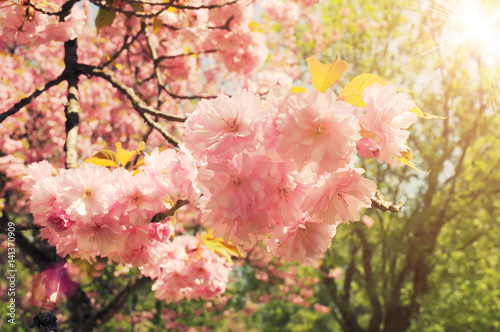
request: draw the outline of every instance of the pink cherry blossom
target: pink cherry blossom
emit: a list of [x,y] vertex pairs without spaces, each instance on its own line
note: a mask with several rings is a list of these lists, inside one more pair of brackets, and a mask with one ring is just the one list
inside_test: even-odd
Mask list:
[[380,146],[372,140],[368,138],[363,138],[355,144],[358,152],[362,157],[367,158],[377,158],[380,154],[380,150],[381,150]]
[[290,261],[304,261],[308,259],[316,259],[322,257],[330,245],[332,239],[336,233],[336,229],[337,225],[327,225],[314,218],[305,218],[290,228],[285,230],[284,234],[278,238],[278,244],[276,248],[271,249],[277,256],[281,256]]
[[103,167],[88,163],[81,166],[73,172],[66,172],[62,174],[60,186],[60,195],[64,205],[68,205],[68,213],[71,217],[80,219],[86,223],[90,222],[90,218],[97,215],[106,213],[111,207],[115,200],[116,190],[111,181],[112,175],[110,171]]
[[168,303],[186,299],[201,298],[207,300],[213,298],[225,290],[228,279],[229,273],[232,267],[225,259],[214,254],[195,237],[185,235],[176,237],[175,241],[165,244],[159,244],[158,247],[160,254],[157,258],[141,268],[142,273],[155,279],[152,289],[155,291],[155,296],[159,299],[164,300]]
[[276,121],[277,129],[281,134],[282,138],[277,144],[279,152],[285,157],[291,157],[300,169],[313,160],[327,171],[334,171],[348,163],[354,151],[356,142],[360,138],[359,133],[360,128],[352,106],[342,101],[336,101],[333,93],[320,94],[315,91],[306,91],[300,96],[293,96],[287,99],[288,112],[279,114]]
[[345,169],[338,172],[328,174],[321,178],[311,191],[307,193],[303,203],[303,208],[312,215],[316,215],[327,224],[336,224],[340,222],[347,223],[350,221],[356,221],[360,220],[359,211],[363,208],[371,206],[371,201],[376,189],[376,184],[372,181],[362,177],[360,173],[365,172],[361,169]]
[[244,90],[245,91],[235,93],[231,98],[220,94],[218,98],[211,100],[202,100],[199,105],[198,109],[189,117],[185,124],[186,147],[193,152],[197,156],[205,154],[222,158],[229,158],[236,153],[243,152],[247,149],[251,150],[255,150],[254,135],[254,124],[258,113],[260,109],[260,98],[256,95]]
[[398,93],[395,84],[389,83],[386,85],[374,84],[366,88],[363,92],[363,99],[366,103],[366,113],[360,117],[360,124],[364,130],[377,135],[373,138],[373,142],[380,146],[380,155],[376,158],[386,162],[390,162],[393,155],[400,157],[400,152],[405,152],[408,148],[406,142],[409,136],[410,132],[400,129],[407,128],[412,124],[416,122],[417,118],[415,113],[410,112],[415,105],[406,93]]

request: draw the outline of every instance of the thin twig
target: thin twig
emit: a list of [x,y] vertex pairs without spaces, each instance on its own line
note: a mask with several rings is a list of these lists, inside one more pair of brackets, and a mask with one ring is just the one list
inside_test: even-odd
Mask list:
[[29,96],[22,99],[13,106],[12,108],[5,112],[0,114],[0,123],[4,121],[7,117],[16,113],[44,92],[52,87],[57,85],[62,82],[66,79],[66,72],[64,72],[55,79],[48,82],[44,86],[37,89]]
[[185,205],[189,204],[191,202],[188,200],[177,200],[177,201],[173,207],[169,209],[154,216],[151,222],[159,222],[170,216],[174,215],[176,211]]
[[113,87],[114,87],[123,94],[131,101],[132,105],[135,109],[141,113],[144,113],[160,117],[170,121],[177,122],[186,122],[186,117],[179,116],[165,113],[159,111],[152,107],[148,105],[136,94],[134,90],[118,80],[108,73],[107,69],[101,69],[92,66],[80,64],[79,69],[83,74],[91,76],[100,77],[111,83]]

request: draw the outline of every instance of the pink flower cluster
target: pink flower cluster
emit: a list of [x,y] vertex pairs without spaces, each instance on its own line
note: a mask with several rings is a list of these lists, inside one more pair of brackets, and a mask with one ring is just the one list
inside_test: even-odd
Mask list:
[[76,169],[57,171],[46,161],[30,165],[23,188],[31,192],[30,207],[36,224],[45,227],[41,229],[41,236],[48,239],[49,243],[57,248],[57,252],[62,256],[69,255],[91,260],[98,256],[107,257],[114,261],[139,265],[145,264],[157,255],[156,245],[169,240],[174,230],[172,223],[168,221],[154,223],[150,222],[154,216],[171,208],[171,202],[197,196],[191,184],[196,174],[195,165],[189,154],[169,149],[162,152],[156,149],[144,158],[143,170],[134,175],[122,167],[111,171],[103,167],[92,164],[85,164]]
[[151,288],[155,291],[155,295],[159,300],[164,300],[168,303],[178,301],[182,299],[190,299],[199,298],[207,300],[211,299],[225,291],[226,285],[232,265],[223,258],[215,254],[202,244],[199,239],[193,236],[182,235],[175,238],[172,242],[159,244],[157,248],[159,254],[157,258],[144,266],[140,268],[143,274],[156,280]]
[[[214,231],[214,236],[251,248],[259,241],[267,241],[269,250],[292,261],[320,258],[329,246],[338,224],[360,220],[359,210],[370,206],[376,187],[375,182],[362,177],[363,169],[355,168],[356,150],[362,150],[368,132],[370,138],[368,144],[376,144],[382,161],[405,148],[407,134],[399,129],[408,127],[415,119],[410,110],[414,105],[390,85],[382,88],[370,87],[363,96],[367,101],[366,110],[357,108],[337,99],[332,92],[321,94],[315,91],[293,92],[288,88],[278,87],[272,88],[265,100],[247,91],[237,92],[231,97],[221,95],[213,100],[203,100],[185,123],[185,144],[198,162],[197,184],[203,195],[198,202],[203,215],[202,222]],[[362,156],[371,157],[365,153],[359,152]]]
[[46,15],[33,9],[30,4],[41,10],[45,10],[51,12],[58,12],[65,1],[56,0],[51,2],[35,0],[19,2],[8,0],[0,6],[0,20],[2,23],[2,29],[0,29],[0,43],[5,42],[10,44],[13,43],[20,45],[29,45],[42,44],[51,41],[65,41],[77,38],[82,32],[82,30],[86,23],[86,15],[82,7],[76,6],[63,22],[59,22],[59,17],[55,15]]
[[407,94],[397,92],[397,87],[390,82],[386,85],[374,84],[368,87],[364,90],[362,95],[363,99],[366,103],[366,113],[361,116],[360,120],[360,124],[364,130],[369,132],[368,137],[361,140],[358,144],[358,150],[363,157],[376,158],[385,162],[391,162],[393,156],[401,157],[400,153],[409,149],[406,143],[410,133],[402,129],[407,128],[417,121],[417,115],[409,111],[416,105],[409,98]]

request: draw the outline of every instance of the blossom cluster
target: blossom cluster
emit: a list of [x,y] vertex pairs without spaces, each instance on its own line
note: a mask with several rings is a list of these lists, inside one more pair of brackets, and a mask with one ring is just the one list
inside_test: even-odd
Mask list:
[[60,11],[65,1],[58,0],[46,1],[35,0],[25,1],[6,0],[0,8],[0,20],[2,23],[2,29],[0,29],[0,45],[4,43],[14,42],[19,45],[27,45],[42,44],[51,41],[65,41],[76,38],[81,34],[86,22],[86,12],[80,7],[76,6],[62,22],[57,15],[46,15],[40,11],[55,13]]
[[158,244],[157,248],[159,255],[149,263],[141,267],[141,272],[145,275],[155,279],[155,281],[152,287],[156,297],[169,303],[178,301],[182,299],[188,299],[201,298],[207,300],[213,298],[225,291],[226,284],[233,265],[214,253],[201,243],[200,239],[196,237],[187,235],[177,236],[172,242]]
[[107,257],[116,262],[133,264],[137,266],[150,262],[158,254],[157,245],[170,239],[175,229],[169,220],[152,223],[153,217],[171,208],[174,200],[196,196],[190,183],[195,179],[195,166],[189,155],[172,149],[161,151],[156,149],[150,154],[145,156],[143,170],[134,175],[124,168],[117,168],[111,171],[104,167],[88,163],[76,169],[69,170],[61,169],[57,171],[47,161],[31,164],[22,189],[31,191],[30,206],[36,225],[43,226],[41,236],[48,239],[49,243],[56,247],[58,253],[63,256],[68,255],[90,260],[98,256]]
[[400,130],[416,122],[416,115],[410,112],[413,106],[404,93],[398,93],[391,83],[384,86],[374,84],[363,92],[366,108],[355,107],[337,98],[331,91],[323,94],[316,91],[293,92],[289,87],[272,88],[265,100],[245,90],[228,97],[221,94],[217,99],[200,101],[199,107],[187,120],[185,126],[185,143],[198,162],[197,184],[203,195],[198,201],[199,207],[203,213],[202,220],[206,227],[214,229],[214,236],[245,247],[252,247],[259,241],[266,241],[271,252],[290,260],[300,260],[321,257],[329,246],[339,224],[360,220],[359,210],[370,206],[376,187],[374,182],[363,177],[364,170],[355,166],[358,149],[363,157],[370,157],[388,161],[390,155],[400,156],[399,152],[406,150],[407,131]]

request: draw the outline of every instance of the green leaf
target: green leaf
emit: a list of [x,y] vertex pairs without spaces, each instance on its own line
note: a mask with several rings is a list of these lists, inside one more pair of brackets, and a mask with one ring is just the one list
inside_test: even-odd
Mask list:
[[101,28],[108,26],[110,26],[113,22],[116,16],[116,12],[115,11],[103,8],[99,8],[97,15],[96,14],[95,24],[98,33]]

